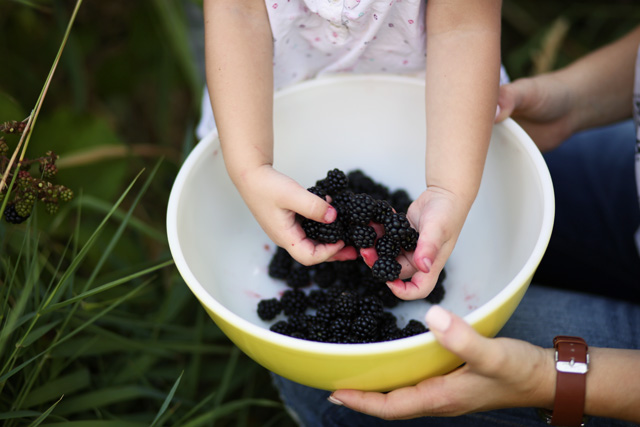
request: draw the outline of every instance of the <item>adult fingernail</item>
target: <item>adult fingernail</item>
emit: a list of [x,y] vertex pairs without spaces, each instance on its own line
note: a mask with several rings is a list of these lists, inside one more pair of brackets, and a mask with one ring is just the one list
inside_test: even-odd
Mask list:
[[334,221],[337,217],[337,213],[336,209],[332,206],[329,206],[326,211],[324,216],[324,220],[326,223],[330,223]]
[[332,393],[328,398],[327,398],[329,402],[333,403],[333,404],[342,406],[343,404],[342,402],[334,397]]
[[452,320],[450,313],[438,305],[434,305],[426,312],[425,320],[430,329],[439,331],[444,332],[448,329],[451,324]]
[[498,104],[496,107],[496,111],[495,115],[494,120],[497,119],[500,114],[501,110],[500,106]]

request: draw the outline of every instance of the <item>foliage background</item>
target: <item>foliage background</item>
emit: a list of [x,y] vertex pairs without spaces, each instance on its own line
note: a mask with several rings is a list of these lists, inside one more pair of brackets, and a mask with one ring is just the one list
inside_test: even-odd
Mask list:
[[[107,425],[293,425],[277,398],[267,372],[236,350],[207,317],[172,265],[165,234],[165,213],[169,190],[183,160],[197,142],[194,133],[203,81],[201,2],[188,0],[84,1],[32,136],[27,156],[38,156],[51,149],[60,155],[58,181],[75,190],[76,198],[52,217],[37,209],[29,222],[20,226],[0,225],[0,423],[11,426],[36,424]],[[512,79],[557,68],[622,35],[640,21],[640,5],[633,1],[547,1],[503,0],[503,60]],[[59,0],[1,0],[0,9],[0,121],[25,119],[33,107],[55,56],[75,2]],[[117,202],[131,183],[131,190]]]

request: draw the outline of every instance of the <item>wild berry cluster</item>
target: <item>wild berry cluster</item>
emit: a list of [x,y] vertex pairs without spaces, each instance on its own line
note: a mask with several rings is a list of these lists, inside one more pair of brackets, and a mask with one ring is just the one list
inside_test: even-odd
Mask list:
[[[374,181],[360,170],[352,171],[347,175],[339,169],[333,169],[328,172],[325,178],[316,182],[315,186],[308,189],[312,193],[330,202],[338,212],[337,219],[329,225],[301,217],[301,226],[309,238],[325,243],[335,243],[341,240],[347,244],[359,248],[377,247],[379,258],[372,268],[373,275],[380,280],[391,281],[399,277],[401,266],[396,259],[401,250],[411,251],[416,249],[419,234],[410,224],[406,216],[406,212],[411,201],[406,191],[402,190],[390,192],[388,188]],[[383,226],[385,239],[379,244],[383,247],[378,251],[378,243],[383,239],[378,239],[372,223],[377,223]]]
[[[386,285],[386,281],[396,279],[399,273],[388,259],[399,265],[395,259],[402,249],[414,250],[418,234],[410,227],[405,215],[411,201],[405,190],[391,191],[358,170],[346,174],[335,168],[308,190],[320,197],[331,196],[331,202],[338,212],[338,219],[331,224],[322,224],[303,219],[302,224],[308,236],[321,241],[335,241],[342,240],[356,247],[375,247],[381,262],[378,267],[370,268],[360,259],[349,261],[321,263],[313,266],[304,266],[293,259],[285,249],[278,248],[269,262],[268,273],[270,277],[284,281],[288,287],[279,298],[264,299],[258,302],[257,313],[262,320],[276,322],[269,328],[274,332],[307,340],[334,343],[365,343],[395,340],[427,332],[425,325],[414,318],[401,328],[394,314],[389,310],[404,302],[395,296]],[[444,299],[445,289],[443,285],[446,274],[443,269],[435,288],[424,301],[434,304]],[[383,225],[385,234],[377,239],[370,222],[377,222]]]
[[[393,294],[384,282],[374,277],[369,267],[361,260],[322,263],[312,266],[305,266],[295,261],[284,248],[277,248],[269,264],[268,272],[271,277],[285,282],[287,287],[280,297],[260,300],[257,306],[257,314],[262,320],[271,321],[281,317],[271,325],[270,330],[282,334],[306,340],[333,343],[365,343],[389,341],[416,335],[428,331],[422,322],[412,319],[403,327],[399,327],[395,315],[388,310],[405,302]],[[434,290],[424,301],[434,304],[438,303],[443,299],[445,291],[443,284],[446,274],[443,270]]]
[[[11,192],[12,199],[7,202],[3,215],[6,221],[14,224],[18,224],[28,219],[36,202],[39,201],[43,203],[47,212],[51,214],[57,212],[60,202],[70,201],[73,197],[73,192],[67,187],[50,182],[57,174],[58,170],[56,165],[57,155],[50,150],[44,156],[33,159],[24,158],[18,162],[11,164],[9,157],[9,147],[4,137],[0,137],[0,176],[4,176],[6,171],[10,168],[5,185],[0,188],[0,206],[7,195],[9,185],[14,179],[15,173],[15,184]],[[26,122],[21,122],[12,121],[10,122],[0,123],[0,131],[9,134],[19,134],[25,131]],[[30,170],[34,164],[39,164],[39,173],[33,177]]]

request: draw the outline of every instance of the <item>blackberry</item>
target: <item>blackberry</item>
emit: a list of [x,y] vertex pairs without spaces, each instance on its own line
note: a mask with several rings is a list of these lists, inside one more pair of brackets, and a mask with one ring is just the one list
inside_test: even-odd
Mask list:
[[394,207],[397,212],[401,212],[406,213],[412,201],[409,195],[404,189],[399,189],[391,193],[389,200],[390,204]]
[[401,247],[406,251],[414,251],[417,246],[419,234],[414,228],[409,228],[400,243]]
[[375,190],[376,185],[375,181],[361,170],[358,169],[348,172],[347,176],[348,182],[348,186],[352,191],[361,193],[365,193],[370,194]]
[[335,300],[333,306],[334,313],[337,317],[341,317],[350,318],[356,315],[358,306],[357,305],[357,295],[349,291],[345,291],[340,294]]
[[399,305],[403,301],[399,298],[385,285],[375,290],[372,294],[379,298],[385,308],[393,308]]
[[346,204],[347,210],[347,217],[349,224],[368,225],[375,215],[377,208],[377,202],[370,195],[363,193],[354,194],[350,199],[348,199]]
[[372,295],[368,295],[360,298],[358,302],[358,311],[360,315],[368,314],[372,316],[377,319],[381,318],[383,314],[384,310],[383,304],[381,300],[376,296]]
[[366,225],[351,225],[348,230],[348,238],[352,245],[357,248],[368,248],[374,246],[377,236],[375,229],[373,227]]
[[382,341],[389,341],[401,338],[402,336],[401,329],[397,325],[397,318],[390,312],[385,311],[381,317],[378,322],[379,336]]
[[277,298],[273,298],[269,299],[264,299],[258,302],[257,313],[261,320],[273,320],[282,310],[282,306],[280,302]]
[[334,319],[329,323],[328,328],[329,333],[330,337],[330,342],[337,343],[350,343],[353,341],[351,333],[351,323],[350,319],[339,317]]
[[319,319],[315,318],[311,320],[308,326],[306,337],[308,340],[322,342],[328,342],[330,337],[330,333],[327,326],[327,323]]
[[394,240],[391,236],[385,234],[378,239],[375,244],[376,254],[377,252],[378,257],[387,258],[396,258],[400,254],[401,248],[400,244]]
[[343,281],[338,281],[325,290],[327,298],[327,303],[332,305],[339,296],[344,292],[348,291],[348,290]]
[[308,306],[312,308],[318,309],[322,305],[326,304],[327,300],[327,295],[323,290],[319,289],[314,289],[307,295]]
[[19,224],[27,220],[30,215],[22,216],[17,213],[14,204],[8,204],[4,211],[4,217],[7,222],[13,224]]
[[276,251],[271,260],[268,267],[268,273],[271,278],[283,280],[286,279],[290,271],[294,261],[290,254],[284,249],[280,247],[277,247]]
[[355,170],[347,173],[348,183],[348,187],[353,191],[357,193],[367,193],[375,199],[384,200],[388,199],[390,195],[387,187],[375,181],[361,170]]
[[331,223],[327,224],[318,222],[305,218],[302,221],[301,225],[307,237],[314,240],[324,243],[335,243],[345,238],[345,228],[343,222],[338,218]]
[[432,304],[437,304],[441,302],[445,295],[445,289],[442,282],[446,279],[446,272],[444,268],[443,268],[434,287],[433,291],[424,299],[428,302]]
[[335,263],[331,262],[326,262],[315,265],[313,269],[313,281],[321,288],[326,288],[332,285],[336,280],[337,276],[336,271],[334,268]]
[[304,314],[294,314],[290,316],[289,315],[288,320],[289,326],[292,331],[306,334],[307,330],[308,330],[309,326],[313,320],[312,316]]
[[333,305],[329,303],[326,303],[317,308],[316,313],[316,317],[326,322],[329,322],[333,320],[336,316],[335,312],[334,311]]
[[311,279],[310,268],[299,263],[295,262],[293,267],[289,272],[285,280],[287,285],[292,288],[300,288],[308,286],[311,284]]
[[395,240],[399,242],[403,242],[408,236],[412,228],[406,216],[406,214],[402,213],[394,213],[389,216],[385,218],[383,224],[385,233]]
[[376,205],[376,209],[374,213],[373,220],[375,222],[382,224],[394,213],[393,207],[385,200],[377,200]]
[[376,336],[378,329],[378,323],[375,317],[368,314],[364,314],[359,316],[355,318],[351,326],[351,332],[358,342],[371,342]]
[[314,186],[307,188],[308,191],[317,196],[325,200],[326,200],[327,193],[325,189],[321,187],[317,186]]
[[427,332],[428,330],[425,325],[415,319],[411,319],[405,326],[401,331],[403,337],[408,337],[416,335]]
[[350,260],[346,261],[333,262],[336,273],[343,283],[347,283],[358,282],[360,277],[360,272],[361,260]]
[[337,168],[329,171],[324,179],[316,183],[315,185],[325,189],[329,195],[334,195],[347,188],[348,183],[348,179],[344,172],[343,172]]
[[304,292],[298,289],[290,289],[285,291],[280,299],[284,313],[284,314],[289,316],[291,315],[304,313],[307,307],[307,298]]
[[281,320],[271,325],[270,330],[277,333],[285,335],[290,335],[293,331],[288,322],[284,320]]
[[402,268],[400,264],[393,258],[378,258],[372,267],[372,273],[374,277],[380,280],[386,281],[392,281],[398,278]]

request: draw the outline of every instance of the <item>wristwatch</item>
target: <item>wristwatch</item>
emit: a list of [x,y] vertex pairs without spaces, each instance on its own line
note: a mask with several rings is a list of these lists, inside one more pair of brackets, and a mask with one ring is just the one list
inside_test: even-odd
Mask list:
[[553,411],[539,410],[540,414],[549,425],[569,427],[583,426],[586,421],[584,414],[586,383],[586,375],[588,371],[589,361],[588,346],[583,338],[570,336],[556,336],[553,341],[555,352],[555,360],[557,375],[555,397]]

